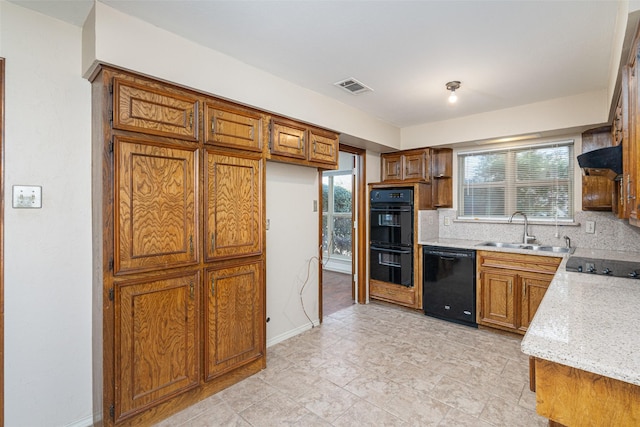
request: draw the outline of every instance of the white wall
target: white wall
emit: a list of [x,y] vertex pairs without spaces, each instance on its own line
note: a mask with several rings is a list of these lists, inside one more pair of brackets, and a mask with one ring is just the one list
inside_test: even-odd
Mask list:
[[271,319],[267,326],[267,344],[270,346],[310,328],[313,324],[318,324],[319,316],[318,260],[319,248],[319,213],[313,211],[313,201],[318,200],[319,188],[318,171],[313,168],[272,162],[268,162],[266,170],[266,210],[267,218],[270,223],[266,241],[267,245],[267,316]]
[[518,135],[562,130],[585,126],[593,126],[605,123],[608,119],[609,106],[606,90],[550,100],[533,104],[468,116],[456,119],[430,123],[403,128],[401,132],[401,146],[405,149],[481,140]]
[[[90,84],[80,76],[81,29],[2,1],[0,5],[1,17],[2,56],[6,58],[5,211],[5,420],[6,426],[58,426],[78,422],[83,425],[90,424],[92,409],[91,386],[91,230]],[[12,209],[11,186],[16,185],[42,185],[43,205],[41,209]]]
[[351,107],[250,66],[221,53],[204,47],[97,2],[83,29],[84,44],[83,49],[83,73],[88,74],[95,64],[96,60],[150,75],[222,97],[349,134],[392,148],[400,148],[400,130]]

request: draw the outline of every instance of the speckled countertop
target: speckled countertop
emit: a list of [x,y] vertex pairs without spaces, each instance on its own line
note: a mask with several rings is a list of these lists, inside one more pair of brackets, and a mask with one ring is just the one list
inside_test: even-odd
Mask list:
[[[565,256],[522,342],[522,351],[526,354],[640,386],[640,280],[567,272]],[[572,256],[635,261],[640,261],[640,253],[607,251],[577,248]],[[488,250],[497,250],[505,252],[532,253],[528,251],[477,246],[480,241],[451,239],[419,242],[420,244]],[[560,254],[548,254],[555,257]]]

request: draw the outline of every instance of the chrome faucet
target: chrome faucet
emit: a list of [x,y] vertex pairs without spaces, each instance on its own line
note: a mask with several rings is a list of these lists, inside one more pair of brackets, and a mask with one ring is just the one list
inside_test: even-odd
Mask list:
[[520,211],[515,211],[510,217],[508,221],[510,223],[512,223],[513,219],[514,216],[518,214],[522,215],[524,218],[524,229],[522,242],[523,244],[527,244],[531,243],[535,241],[536,237],[528,234],[528,219],[525,213]]
[[567,248],[571,248],[571,240],[568,236],[564,235],[566,236],[563,236],[564,240],[565,240],[566,246]]

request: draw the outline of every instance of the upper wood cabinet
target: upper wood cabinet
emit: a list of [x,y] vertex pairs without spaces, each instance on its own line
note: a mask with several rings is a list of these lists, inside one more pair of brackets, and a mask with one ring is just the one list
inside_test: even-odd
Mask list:
[[[614,181],[605,176],[582,176],[582,210],[605,211],[612,211],[616,197],[614,195]],[[582,137],[582,153],[589,152],[598,149],[612,146],[612,136],[610,127],[603,127],[583,132]]]
[[198,237],[197,233],[198,199],[196,193],[198,178],[197,148],[172,147],[136,138],[114,137],[114,180],[115,228],[114,273],[119,274],[196,264],[198,255]]
[[270,123],[270,156],[271,160],[329,169],[337,169],[338,165],[339,137],[336,133],[316,128],[291,120],[273,117]]
[[263,162],[262,158],[246,154],[233,154],[207,151],[207,172],[205,176],[206,219],[205,230],[206,259],[210,261],[218,259],[243,257],[262,253],[262,213]]
[[189,96],[185,93],[176,93],[159,84],[148,82],[143,83],[115,78],[113,82],[113,128],[133,131],[194,141],[198,141],[198,98]]
[[233,148],[261,152],[263,147],[263,115],[255,111],[234,106],[232,106],[227,103],[210,101],[205,104],[205,143]]
[[114,295],[115,327],[114,336],[115,358],[115,389],[114,420],[118,422],[129,417],[170,397],[198,386],[199,380],[198,356],[200,352],[199,311],[200,282],[199,273],[191,272],[160,277],[114,283]]
[[263,333],[264,313],[261,302],[264,292],[262,276],[263,272],[262,261],[209,270],[206,279],[205,308],[205,379],[210,380],[230,370],[247,363],[263,355],[265,338]]
[[427,147],[426,149],[410,150],[400,152],[381,155],[382,182],[394,181],[415,182],[430,182],[431,176],[431,164],[430,160],[431,152]]
[[431,184],[431,202],[429,209],[444,207],[452,207],[452,150],[448,148],[424,148],[422,149],[410,150],[381,154],[381,177],[383,183],[422,183]]
[[479,324],[513,332],[524,334],[528,327],[562,259],[557,257],[552,257],[488,251],[477,251],[477,266],[478,270],[477,285],[477,320]]

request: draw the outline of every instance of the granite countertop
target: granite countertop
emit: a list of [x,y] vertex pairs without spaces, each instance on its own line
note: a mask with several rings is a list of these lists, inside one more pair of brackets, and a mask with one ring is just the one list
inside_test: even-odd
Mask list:
[[[635,280],[577,273],[566,271],[566,261],[569,255],[565,255],[522,342],[522,350],[525,354],[640,386],[640,280]],[[477,246],[481,241],[457,239],[443,239],[419,242],[423,245],[429,245],[533,254],[531,250],[522,250]],[[572,256],[633,261],[640,261],[640,253],[608,251],[577,248]],[[534,255],[547,255],[536,251]],[[561,256],[556,253],[548,256]]]

